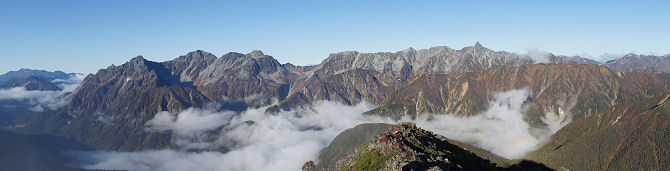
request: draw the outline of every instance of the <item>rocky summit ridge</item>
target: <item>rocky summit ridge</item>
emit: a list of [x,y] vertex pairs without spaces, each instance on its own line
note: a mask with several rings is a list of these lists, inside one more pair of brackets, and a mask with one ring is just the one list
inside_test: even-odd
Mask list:
[[341,158],[330,167],[318,169],[312,160],[305,163],[302,168],[303,171],[328,170],[529,170],[552,170],[543,165],[529,161],[524,161],[508,167],[500,167],[496,164],[452,143],[454,141],[418,127],[413,123],[408,122],[395,125],[375,136],[372,139],[361,145],[353,152],[346,156]]

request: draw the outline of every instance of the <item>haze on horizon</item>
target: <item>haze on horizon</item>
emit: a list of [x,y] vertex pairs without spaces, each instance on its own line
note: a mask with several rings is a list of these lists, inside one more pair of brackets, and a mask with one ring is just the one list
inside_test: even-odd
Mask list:
[[612,1],[602,2],[560,1],[543,2],[527,1],[504,2],[492,1],[466,2],[445,2],[431,1],[415,2],[395,1],[373,2],[345,1],[218,2],[199,1],[179,2],[149,1],[62,1],[0,1],[0,51],[4,52],[1,56],[0,73],[23,68],[58,70],[68,72],[91,73],[113,64],[120,64],[139,54],[152,61],[166,61],[200,48],[219,56],[231,51],[245,53],[259,49],[283,63],[289,62],[300,65],[317,64],[331,53],[349,50],[364,52],[397,51],[410,47],[421,49],[436,46],[448,46],[455,49],[473,45],[478,41],[488,48],[498,51],[524,53],[534,48],[560,55],[581,55],[601,60],[628,53],[655,54],[660,55],[670,53],[667,48],[670,37],[666,30],[670,24],[664,21],[670,18],[669,1]]

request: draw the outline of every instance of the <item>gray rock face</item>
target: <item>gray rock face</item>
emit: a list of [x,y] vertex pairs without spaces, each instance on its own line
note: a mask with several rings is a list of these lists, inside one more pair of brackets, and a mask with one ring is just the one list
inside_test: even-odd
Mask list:
[[236,101],[243,101],[251,106],[262,106],[269,105],[274,101],[282,100],[287,96],[290,86],[300,74],[287,69],[276,60],[270,56],[265,55],[260,51],[255,51],[245,55],[238,53],[229,53],[217,59],[211,64],[202,70],[198,77],[194,82],[200,91],[211,99],[217,101],[228,99]]
[[366,101],[378,105],[382,104],[391,92],[403,86],[412,79],[423,74],[438,74],[457,75],[464,72],[483,71],[493,66],[516,66],[526,64],[531,64],[535,62],[529,57],[507,52],[499,52],[488,49],[478,43],[474,46],[466,47],[460,50],[456,50],[443,46],[417,50],[411,48],[393,53],[388,52],[370,53],[361,53],[353,51],[349,51],[332,54],[320,64],[309,68],[309,70],[303,71],[304,76],[298,78],[292,86],[287,98],[267,110],[271,112],[282,110],[287,110],[320,100],[328,100],[341,102],[347,104],[356,104],[362,101]]
[[198,51],[191,52],[183,56],[177,58],[170,61],[163,62],[163,64],[168,70],[172,71],[172,75],[179,76],[181,81],[187,82],[190,81],[194,81],[199,75],[201,71],[214,62],[217,58],[216,56],[210,53],[200,50],[196,50]]
[[480,71],[495,65],[516,66],[516,65],[533,63],[532,59],[512,53],[504,52],[498,52],[488,49],[478,43],[474,46],[466,47],[460,50],[455,50],[445,46],[434,47],[427,49],[415,50],[411,48],[393,53],[388,52],[370,53],[362,53],[351,51],[336,53],[332,54],[317,67],[320,70],[325,74],[335,74],[350,70],[356,69],[373,70],[394,77],[407,79],[417,75],[432,73],[458,73],[476,71]]

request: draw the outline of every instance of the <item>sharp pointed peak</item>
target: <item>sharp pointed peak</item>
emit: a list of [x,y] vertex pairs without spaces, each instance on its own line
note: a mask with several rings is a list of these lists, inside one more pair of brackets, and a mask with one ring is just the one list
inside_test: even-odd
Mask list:
[[483,48],[483,47],[479,41],[477,41],[475,45],[474,46],[474,47]]

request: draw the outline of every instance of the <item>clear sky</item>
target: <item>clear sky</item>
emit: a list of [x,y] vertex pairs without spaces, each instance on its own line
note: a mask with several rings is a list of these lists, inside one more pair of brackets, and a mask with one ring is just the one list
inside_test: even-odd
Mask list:
[[522,53],[532,48],[563,55],[591,55],[597,58],[603,54],[648,53],[665,54],[670,53],[670,1],[419,1],[269,1],[194,1],[102,0],[61,1],[1,0],[0,5],[0,73],[23,68],[58,70],[69,72],[91,73],[113,64],[122,64],[138,54],[152,61],[166,61],[200,48],[219,56],[231,51],[247,53],[255,49],[260,49],[284,63],[288,62],[301,65],[318,64],[331,53],[348,50],[354,50],[364,52],[397,51],[412,47],[419,49],[435,46],[447,46],[458,49],[474,45],[477,40],[490,49]]

